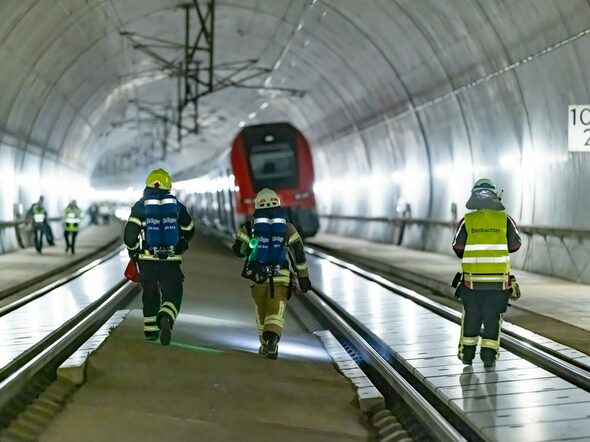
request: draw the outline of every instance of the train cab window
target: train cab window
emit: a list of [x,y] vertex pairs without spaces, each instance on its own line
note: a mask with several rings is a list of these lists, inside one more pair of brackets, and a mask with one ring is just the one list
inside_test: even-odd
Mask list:
[[255,188],[259,190],[265,187],[268,187],[276,189],[293,187],[297,187],[298,183],[298,173],[296,160],[294,151],[292,147],[289,143],[273,143],[275,144],[257,145],[252,146],[250,152],[250,164]]

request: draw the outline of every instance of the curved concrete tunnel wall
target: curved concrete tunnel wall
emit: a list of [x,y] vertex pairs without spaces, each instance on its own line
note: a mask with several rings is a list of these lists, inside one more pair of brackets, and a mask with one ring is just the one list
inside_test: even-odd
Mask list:
[[[590,39],[586,33],[559,47],[552,46],[590,28],[590,5],[586,2],[468,2],[455,1],[443,2],[376,2],[372,8],[350,1],[320,2],[316,11],[308,13],[299,39],[308,44],[293,44],[293,60],[323,73],[296,118],[313,142],[320,212],[326,214],[367,216],[396,216],[399,205],[410,204],[412,217],[451,221],[451,203],[456,203],[461,217],[472,183],[481,176],[491,177],[504,190],[507,209],[521,224],[589,228],[590,199],[585,196],[590,183],[588,154],[567,152],[567,105],[588,102]],[[535,237],[526,238],[523,250],[514,256],[514,266],[590,282],[590,276],[584,271],[590,259],[586,241]],[[324,231],[391,243],[396,237],[395,229],[384,224],[346,221],[323,221]],[[406,232],[403,245],[451,254],[452,232],[448,229],[413,227]],[[329,49],[322,41],[342,41],[340,46]],[[485,76],[508,67],[505,72],[489,78]],[[475,86],[461,90],[462,86],[480,79]],[[282,72],[288,76],[291,65]]]
[[[590,27],[590,5],[584,0],[553,1],[413,0],[313,0],[258,2],[254,0],[218,0],[220,27],[217,36],[221,57],[235,46],[240,48],[226,57],[253,56],[275,69],[267,80],[269,85],[295,87],[307,90],[305,98],[238,97],[232,109],[237,123],[266,100],[270,103],[251,122],[290,119],[309,137],[314,154],[320,212],[333,215],[396,216],[398,205],[410,204],[413,217],[451,220],[450,204],[457,203],[460,217],[474,179],[488,175],[504,190],[507,209],[522,224],[590,228],[590,202],[584,190],[590,186],[588,155],[567,152],[567,104],[588,103],[590,37],[585,34],[554,47]],[[11,219],[13,202],[19,201],[27,206],[38,196],[37,186],[47,194],[52,215],[70,198],[63,190],[86,189],[100,148],[99,130],[121,116],[123,107],[116,102],[128,92],[120,77],[123,72],[134,73],[124,61],[138,56],[121,42],[109,2],[72,0],[59,2],[30,0],[0,4],[0,80],[3,87],[0,96],[0,168],[13,184],[0,200],[1,219]],[[590,282],[584,271],[590,259],[585,241],[532,238],[515,258],[516,266]],[[118,0],[118,16],[142,29],[168,28],[154,13],[176,6],[172,0]],[[380,241],[392,241],[396,233],[390,226],[374,223],[334,221],[323,223],[326,231]],[[450,253],[451,231],[413,227],[405,234],[405,246]],[[247,44],[233,45],[238,25]]]

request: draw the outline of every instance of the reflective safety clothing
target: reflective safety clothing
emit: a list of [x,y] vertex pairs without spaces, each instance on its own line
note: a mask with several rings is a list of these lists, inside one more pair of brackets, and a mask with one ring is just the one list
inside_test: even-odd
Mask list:
[[64,230],[67,232],[79,232],[79,225],[81,221],[82,215],[82,211],[76,206],[68,205],[64,212]]
[[493,362],[499,355],[502,316],[507,308],[510,291],[508,287],[510,270],[510,253],[517,251],[522,243],[515,223],[505,212],[484,209],[466,214],[458,227],[453,245],[453,249],[462,260],[463,284],[459,285],[456,296],[462,300],[463,308],[458,356],[465,364],[473,361],[479,341],[481,346],[480,357],[485,362]]
[[43,224],[46,221],[47,213],[44,207],[37,203],[34,203],[31,210],[32,213],[33,223],[37,225]]
[[480,210],[465,215],[465,225],[468,235],[462,260],[462,269],[469,282],[507,282],[507,276],[510,271],[510,260],[507,241],[507,215],[501,211]]
[[[144,191],[144,195],[133,207],[125,227],[124,240],[130,254],[137,256],[139,260],[150,261],[167,261],[182,262],[182,254],[188,247],[188,242],[194,236],[195,225],[185,206],[179,202],[166,190],[146,187]],[[149,225],[156,226],[158,219],[163,229],[155,231],[159,236],[155,245],[151,245],[146,241],[148,222],[147,218],[152,214],[148,208],[155,207],[151,205],[146,205],[146,201],[165,201],[174,199],[174,203],[163,210],[159,204],[157,217]],[[170,227],[174,224],[175,231],[169,236],[162,240],[166,231],[166,226]],[[176,243],[172,248],[165,246],[174,242],[170,237],[177,238]],[[172,209],[174,213],[168,213],[167,209]],[[169,250],[158,250],[163,248]]]
[[[289,294],[290,272],[286,253],[290,253],[293,258],[296,273],[298,278],[308,277],[308,267],[305,256],[302,238],[292,223],[286,222],[285,237],[277,240],[280,244],[283,240],[285,247],[285,260],[278,265],[278,269],[274,276],[272,290],[269,280],[262,284],[251,284],[251,295],[255,303],[257,312],[256,319],[257,328],[261,344],[264,344],[263,332],[272,332],[280,337],[284,326],[286,306]],[[248,230],[244,224],[237,233],[233,248],[237,256],[246,257],[250,252],[250,240],[253,232]],[[270,212],[277,209],[262,209],[256,218],[278,219]]]

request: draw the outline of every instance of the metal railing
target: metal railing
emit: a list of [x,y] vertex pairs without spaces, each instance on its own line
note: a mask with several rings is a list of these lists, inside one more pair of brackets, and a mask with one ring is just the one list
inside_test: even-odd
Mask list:
[[[17,242],[20,248],[26,248],[26,246],[22,236],[21,228],[31,223],[25,220],[12,220],[10,221],[0,221],[0,229],[5,229],[14,228],[16,236]],[[60,217],[47,218],[47,222],[58,222],[64,219]]]
[[[437,220],[422,218],[388,217],[370,217],[343,215],[321,214],[320,218],[332,220],[341,220],[385,223],[404,228],[409,225],[444,227],[454,229],[458,226],[458,221]],[[585,239],[590,238],[590,229],[585,229],[565,227],[542,226],[522,225],[518,225],[519,232],[529,235],[539,235],[545,237],[550,236],[558,238],[578,238]]]

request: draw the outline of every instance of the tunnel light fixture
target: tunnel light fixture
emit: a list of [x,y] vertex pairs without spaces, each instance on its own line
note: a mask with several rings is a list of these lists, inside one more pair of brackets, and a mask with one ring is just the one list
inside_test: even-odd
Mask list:
[[263,102],[260,106],[260,110],[262,110],[266,109],[269,105],[269,103],[267,102]]
[[246,121],[241,120],[243,121],[240,121],[238,125],[240,128],[244,127],[246,123],[244,122]]
[[253,119],[255,118],[257,114],[256,112],[253,112],[249,114],[248,117],[249,119]]

